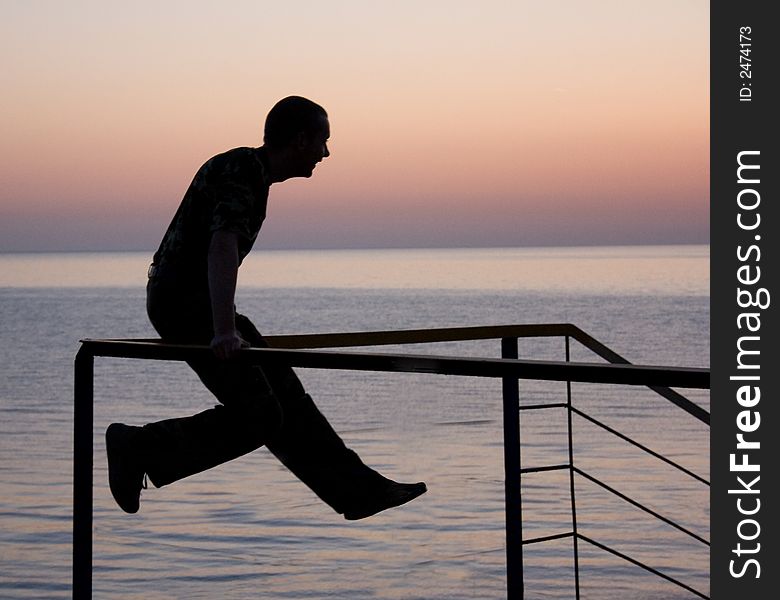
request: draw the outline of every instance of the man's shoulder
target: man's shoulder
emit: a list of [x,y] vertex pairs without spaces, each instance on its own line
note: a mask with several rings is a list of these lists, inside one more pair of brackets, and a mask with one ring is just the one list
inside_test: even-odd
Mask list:
[[250,147],[237,147],[220,153],[210,158],[204,165],[204,167],[208,165],[217,166],[253,166],[260,163],[259,156],[259,149]]
[[264,165],[261,159],[259,148],[245,147],[238,147],[223,152],[212,157],[203,164],[199,170],[197,176],[207,181],[211,179],[219,179],[225,177],[232,179],[241,178],[242,175],[254,180],[264,175]]

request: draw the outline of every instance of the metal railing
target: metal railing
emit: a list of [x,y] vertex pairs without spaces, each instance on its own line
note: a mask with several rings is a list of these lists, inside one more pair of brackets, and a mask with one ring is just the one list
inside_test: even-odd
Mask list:
[[[591,482],[708,546],[708,541],[597,479],[574,464],[572,436],[572,415],[583,418],[708,486],[706,480],[572,406],[571,382],[646,386],[693,417],[709,425],[709,412],[670,388],[710,389],[710,375],[708,369],[633,365],[574,325],[568,324],[519,325],[301,335],[266,336],[270,348],[243,349],[235,360],[246,364],[281,365],[303,368],[439,374],[502,379],[504,449],[507,579],[507,598],[518,600],[524,597],[523,546],[570,537],[573,541],[576,598],[579,598],[578,542],[583,541],[632,563],[702,598],[706,595],[664,573],[579,532],[577,526],[575,475]],[[108,357],[182,361],[210,355],[209,347],[167,344],[157,340],[83,340],[75,362],[73,562],[73,597],[79,599],[92,598],[93,425],[94,357]],[[521,476],[529,473],[569,469],[572,531],[524,540],[523,535]],[[520,457],[520,411],[565,408],[567,412],[568,442],[568,464],[522,468]],[[502,359],[432,355],[333,351],[325,348],[416,344],[501,339]],[[567,402],[520,406],[519,379],[567,382]],[[564,337],[566,361],[518,359],[518,338]],[[572,338],[609,363],[570,362],[570,342]]]

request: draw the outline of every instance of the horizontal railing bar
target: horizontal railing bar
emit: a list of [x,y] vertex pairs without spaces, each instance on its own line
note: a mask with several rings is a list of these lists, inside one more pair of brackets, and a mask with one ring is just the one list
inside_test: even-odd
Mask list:
[[550,404],[521,405],[519,406],[519,410],[523,411],[526,410],[536,410],[552,408],[567,408],[569,404],[563,403],[552,403]]
[[706,600],[709,600],[709,596],[707,596],[695,589],[673,578],[654,568],[644,564],[637,560],[629,556],[592,539],[578,532],[577,537],[589,543],[594,546],[625,560],[658,576]]
[[[672,385],[676,387],[709,388],[710,372],[706,369],[636,365],[620,365],[513,359],[494,359],[405,354],[379,354],[314,350],[296,350],[264,348],[246,348],[239,351],[233,361],[244,364],[279,363],[293,367],[390,372],[423,373],[498,378],[509,378],[633,385]],[[82,340],[83,347],[95,356],[164,360],[190,360],[214,355],[208,346],[184,345],[144,342],[101,340]]]
[[564,470],[571,468],[571,465],[567,464],[562,464],[560,465],[554,465],[538,467],[533,467],[523,468],[520,470],[520,474],[545,472],[549,471]]
[[575,413],[605,430],[642,450],[647,453],[677,469],[689,476],[709,486],[710,482],[702,477],[655,451],[625,435],[574,407],[570,409]]
[[569,538],[575,536],[573,531],[559,534],[556,534],[534,538],[527,539],[522,541],[522,545],[526,545],[545,542],[554,540],[559,539]]
[[[481,326],[377,331],[297,334],[263,335],[270,347],[282,349],[315,349],[347,347],[397,345],[499,339],[506,337],[528,338],[533,337],[556,337],[576,334],[578,328],[571,324],[518,324],[512,325]],[[156,339],[148,338],[133,340],[141,342],[160,342]]]
[[570,324],[522,324],[518,325],[506,325],[400,330],[294,335],[278,335],[264,336],[271,347],[278,348],[298,349],[307,348],[346,347],[392,345],[497,339],[508,337],[554,337],[574,334],[577,328]]
[[643,511],[675,528],[702,543],[710,547],[710,542],[702,537],[698,535],[668,518],[645,506],[583,471],[575,466],[573,468],[574,472],[584,477],[599,486]]

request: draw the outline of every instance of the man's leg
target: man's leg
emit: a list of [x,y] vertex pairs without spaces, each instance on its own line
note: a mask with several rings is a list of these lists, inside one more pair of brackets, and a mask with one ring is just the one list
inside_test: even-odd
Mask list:
[[[282,424],[278,432],[267,439],[266,446],[283,464],[325,502],[348,519],[364,518],[381,510],[402,504],[425,492],[425,484],[400,484],[386,478],[363,463],[357,454],[347,447],[304,389],[293,369],[286,367],[264,368],[265,375],[282,408]],[[236,314],[236,324],[241,336],[254,347],[268,347],[267,342],[247,317]]]

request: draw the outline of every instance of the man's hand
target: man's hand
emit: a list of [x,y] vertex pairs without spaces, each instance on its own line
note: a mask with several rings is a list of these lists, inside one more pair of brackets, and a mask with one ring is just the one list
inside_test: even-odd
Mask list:
[[220,360],[227,360],[233,357],[243,347],[249,347],[250,344],[244,340],[235,331],[224,334],[216,334],[211,342],[210,346],[216,357]]

